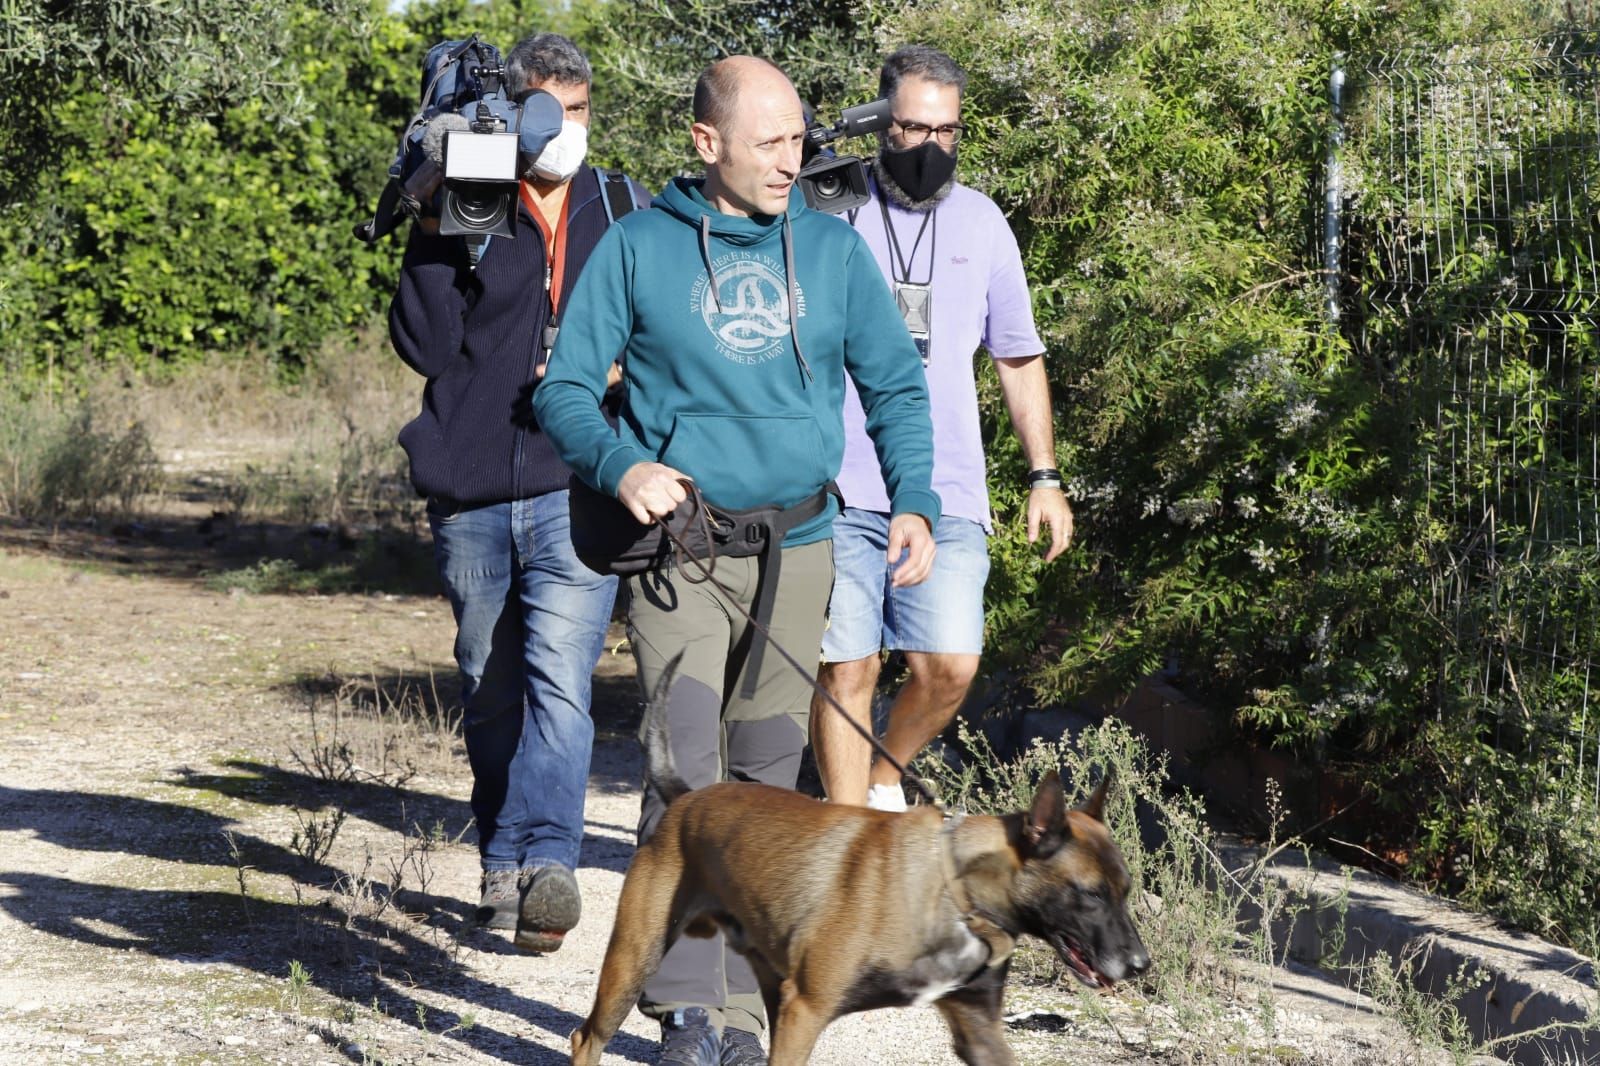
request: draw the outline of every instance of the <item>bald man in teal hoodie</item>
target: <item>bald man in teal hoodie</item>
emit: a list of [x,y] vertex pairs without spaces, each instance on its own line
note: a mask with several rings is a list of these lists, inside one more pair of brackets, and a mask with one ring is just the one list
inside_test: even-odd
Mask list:
[[[842,220],[807,209],[796,183],[805,128],[801,103],[782,71],[764,60],[735,56],[706,69],[695,89],[693,139],[706,168],[705,179],[674,179],[648,210],[622,217],[596,246],[576,287],[534,407],[540,426],[580,479],[620,500],[640,523],[667,515],[686,498],[680,478],[691,478],[709,504],[728,509],[815,507],[783,537],[778,559],[717,557],[714,576],[746,611],[767,594],[772,640],[809,665],[817,656],[832,578],[831,528],[838,501],[824,494],[842,463],[845,374],[859,392],[893,506],[888,552],[896,585],[916,584],[928,574],[941,501],[931,487],[934,445],[922,362],[866,243]],[[777,655],[763,656],[741,613],[688,562],[681,574],[671,564],[625,580],[623,592],[642,689],[649,694],[667,663],[683,653],[667,712],[673,752],[683,778],[695,788],[731,777],[794,787],[806,736],[811,685]],[[759,1062],[763,1012],[755,975],[717,939],[678,941],[646,988],[640,1008],[663,1021],[664,1062]],[[626,390],[620,422],[614,430],[599,412],[609,366],[620,357]],[[647,783],[639,839],[650,836],[665,807]]]

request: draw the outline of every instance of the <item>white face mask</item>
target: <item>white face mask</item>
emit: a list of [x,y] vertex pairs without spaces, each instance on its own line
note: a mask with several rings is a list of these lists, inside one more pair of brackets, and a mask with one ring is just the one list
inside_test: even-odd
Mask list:
[[566,118],[559,134],[547,143],[533,163],[531,170],[538,178],[555,182],[565,182],[575,174],[583,164],[587,153],[587,126]]

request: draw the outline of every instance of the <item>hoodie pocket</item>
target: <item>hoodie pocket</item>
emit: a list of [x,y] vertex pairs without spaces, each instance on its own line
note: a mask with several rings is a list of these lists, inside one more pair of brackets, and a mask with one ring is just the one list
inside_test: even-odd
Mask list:
[[682,412],[675,417],[672,432],[659,460],[692,476],[707,499],[722,508],[745,509],[772,504],[791,506],[818,490],[829,479],[821,433],[812,417],[799,415],[774,415],[756,416]]

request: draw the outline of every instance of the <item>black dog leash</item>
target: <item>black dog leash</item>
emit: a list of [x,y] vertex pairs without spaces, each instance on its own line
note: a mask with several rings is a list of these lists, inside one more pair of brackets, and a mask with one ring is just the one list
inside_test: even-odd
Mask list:
[[[946,818],[952,817],[928,785],[917,775],[912,773],[890,754],[870,729],[856,722],[831,694],[816,681],[813,673],[808,671],[778,642],[772,638],[769,630],[741,605],[731,591],[713,576],[714,556],[711,569],[689,551],[666,523],[661,523],[663,532],[676,547],[675,557],[680,566],[685,558],[693,562],[700,572],[700,579],[685,577],[693,583],[709,582],[754,627],[764,640],[792,667],[802,676],[813,689],[838,714],[886,761],[905,778],[909,779],[919,794]],[[781,551],[781,546],[774,546],[774,551]],[[768,575],[762,574],[763,582]]]

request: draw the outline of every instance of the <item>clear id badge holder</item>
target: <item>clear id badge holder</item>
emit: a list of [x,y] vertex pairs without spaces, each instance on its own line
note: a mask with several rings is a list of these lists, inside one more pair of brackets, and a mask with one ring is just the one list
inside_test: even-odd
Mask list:
[[931,323],[931,285],[896,281],[893,287],[897,305],[907,328],[916,346],[925,369],[929,366],[930,358]]

